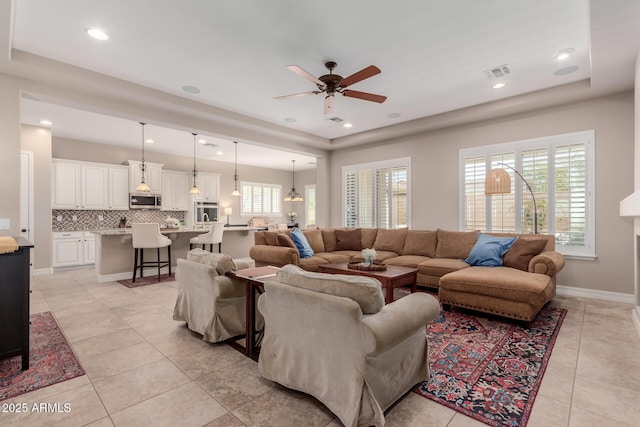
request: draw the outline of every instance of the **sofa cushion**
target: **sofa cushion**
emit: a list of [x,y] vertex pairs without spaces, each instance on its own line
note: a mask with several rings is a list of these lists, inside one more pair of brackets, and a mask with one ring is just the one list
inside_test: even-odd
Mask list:
[[372,247],[378,251],[385,251],[394,252],[397,254],[402,254],[403,249],[408,230],[405,228],[403,229],[378,229],[375,241]]
[[277,233],[276,238],[276,242],[278,246],[297,248],[290,236],[290,234],[282,233]]
[[516,241],[518,237],[499,237],[486,234],[480,233],[476,242],[469,255],[465,260],[469,265],[476,266],[498,267],[502,265],[502,257],[507,251]]
[[324,252],[325,250],[321,232],[319,229],[315,228],[316,229],[308,229],[302,230],[302,232],[306,238],[311,248],[313,249],[314,253],[320,252]]
[[268,244],[266,239],[265,232],[266,231],[257,231],[255,232],[254,233],[254,244],[257,245],[266,245]]
[[267,245],[274,246],[278,246],[277,239],[278,232],[276,231],[264,231],[263,234],[265,238],[266,242]]
[[379,229],[375,228],[361,228],[361,247],[358,249],[370,248],[374,247],[374,245],[377,235]]
[[471,250],[475,244],[478,236],[478,231],[465,232],[455,231],[448,231],[440,229],[437,229],[437,235],[436,258],[443,258],[464,259],[468,257]]
[[428,259],[418,264],[417,266],[419,273],[434,276],[441,277],[448,273],[470,267],[467,263],[462,260],[447,258],[431,258],[433,259]]
[[351,250],[358,251],[362,249],[361,242],[361,231],[360,227],[355,229],[351,229],[345,230],[336,229],[335,231],[336,245],[335,250]]
[[[332,252],[336,250],[336,236],[335,231],[339,229],[336,228],[322,228],[320,229],[325,249],[323,250],[326,252]],[[340,230],[345,230],[344,228],[340,228]]]
[[320,252],[313,255],[316,257],[318,257],[323,259],[330,263],[349,262],[349,261],[351,257],[347,255],[345,255],[335,252]]
[[287,265],[277,272],[277,280],[282,283],[301,288],[322,293],[336,296],[349,298],[358,303],[361,309],[364,314],[373,314],[378,312],[384,305],[384,298],[380,282],[375,279],[367,277],[335,274],[318,273],[306,271],[294,265]]
[[187,254],[187,261],[210,265],[215,268],[219,275],[223,275],[228,272],[235,271],[237,268],[236,264],[230,256],[226,254],[216,253],[212,253],[199,248],[191,249]]
[[304,269],[308,271],[319,271],[319,266],[323,264],[327,264],[328,262],[327,260],[314,254],[311,258],[300,258],[298,262],[299,266]]
[[313,250],[306,239],[305,235],[301,231],[300,229],[297,229],[291,232],[290,236],[294,243],[297,248],[301,258],[309,258],[315,254]]
[[551,277],[542,274],[525,272],[507,267],[492,268],[479,266],[474,266],[448,274],[440,278],[440,287],[451,291],[462,292],[493,297],[505,300],[524,302],[534,305],[540,305],[545,303],[553,297],[553,285]]
[[417,267],[417,265],[429,259],[430,258],[422,256],[416,255],[403,255],[395,257],[384,260],[384,264],[391,265],[401,266],[415,268]]
[[519,237],[518,239],[503,256],[503,266],[510,267],[525,271],[528,271],[529,261],[535,256],[542,252],[547,243],[547,239],[540,239]]
[[408,230],[403,249],[402,255],[417,255],[432,258],[436,256],[437,232],[435,231],[428,231]]

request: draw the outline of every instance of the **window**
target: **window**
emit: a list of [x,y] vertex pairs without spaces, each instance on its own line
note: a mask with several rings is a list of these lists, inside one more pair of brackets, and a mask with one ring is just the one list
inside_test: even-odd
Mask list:
[[409,184],[410,158],[402,158],[388,161],[348,166],[343,167],[343,225],[349,227],[396,228],[406,228],[410,226],[409,209]]
[[[549,137],[461,150],[460,155],[461,186],[460,215],[461,229],[500,232],[534,233],[534,201],[526,184],[510,167],[518,171],[530,185],[534,196],[538,215],[538,232],[542,234],[553,234],[556,238],[556,250],[568,256],[591,258],[595,257],[595,182],[594,178],[595,138],[593,130]],[[485,175],[489,170],[501,167],[511,175],[511,194],[484,195]]]
[[307,225],[311,225],[316,224],[316,185],[305,185],[305,199],[306,221]]
[[241,215],[246,216],[264,215],[267,216],[282,216],[282,189],[280,185],[246,182],[241,182],[242,206],[242,210]]

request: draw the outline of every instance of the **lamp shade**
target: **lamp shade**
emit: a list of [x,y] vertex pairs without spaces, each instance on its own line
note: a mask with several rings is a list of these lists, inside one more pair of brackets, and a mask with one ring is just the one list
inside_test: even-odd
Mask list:
[[232,208],[230,207],[225,207],[224,210],[224,215],[228,215],[227,216],[232,214]]
[[485,178],[485,195],[498,194],[506,194],[511,193],[511,180],[510,176],[504,169],[500,168],[496,168],[489,171]]

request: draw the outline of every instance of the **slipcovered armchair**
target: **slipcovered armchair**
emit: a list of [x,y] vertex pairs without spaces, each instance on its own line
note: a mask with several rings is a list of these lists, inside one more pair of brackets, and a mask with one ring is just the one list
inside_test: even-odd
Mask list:
[[245,304],[246,288],[245,283],[225,276],[226,272],[249,267],[245,261],[235,261],[226,254],[211,253],[201,249],[193,249],[187,253],[187,259],[178,259],[176,277],[178,284],[178,294],[172,319],[186,322],[189,329],[202,335],[204,340],[210,342],[218,342],[245,333]]
[[378,425],[384,425],[384,411],[417,383],[428,379],[429,365],[426,337],[426,324],[439,315],[439,305],[435,298],[425,293],[414,293],[386,305],[380,283],[372,278],[309,272],[293,265],[286,265],[277,274],[276,281],[265,282],[265,293],[260,296],[258,306],[266,325],[259,361],[259,371],[264,378],[274,381],[286,387],[310,394],[327,406],[347,427]]

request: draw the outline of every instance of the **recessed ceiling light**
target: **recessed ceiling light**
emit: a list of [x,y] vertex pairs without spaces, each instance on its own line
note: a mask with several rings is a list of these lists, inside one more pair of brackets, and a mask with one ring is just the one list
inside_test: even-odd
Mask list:
[[557,60],[565,60],[569,58],[575,51],[573,48],[568,48],[554,54],[553,57]]
[[353,125],[350,123],[346,123],[342,126],[346,128],[351,128]]
[[296,119],[292,117],[288,117],[283,120],[288,123],[293,123],[297,122],[297,119]]
[[499,82],[494,84],[491,86],[493,89],[500,89],[506,87],[507,84],[503,82]]
[[578,70],[580,66],[570,66],[568,67],[560,68],[554,72],[554,75],[558,76],[562,76],[570,74]]
[[397,118],[401,116],[401,114],[396,112],[388,114],[388,117],[391,118]]
[[218,151],[215,153],[219,156],[222,156],[224,153],[222,151]]
[[182,90],[188,93],[194,94],[198,94],[202,91],[198,88],[194,86],[188,85],[186,85],[182,87]]
[[44,119],[39,121],[40,124],[46,126],[51,126],[52,124],[52,122],[48,120]]
[[206,144],[206,140],[204,139],[200,139],[197,141],[201,144]]
[[153,144],[155,141],[152,139],[145,139],[145,143]]
[[91,29],[87,29],[87,33],[92,37],[95,39],[103,41],[108,39],[109,37],[105,32],[100,29],[96,28],[89,28]]

